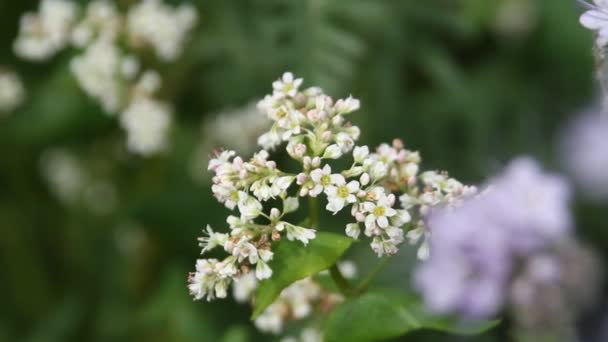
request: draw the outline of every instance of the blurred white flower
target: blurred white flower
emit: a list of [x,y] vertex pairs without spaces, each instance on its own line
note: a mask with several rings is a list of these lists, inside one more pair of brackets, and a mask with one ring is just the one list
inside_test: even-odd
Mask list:
[[7,113],[16,109],[23,101],[25,97],[25,89],[18,75],[12,71],[0,69],[0,113]]
[[45,151],[41,158],[41,171],[51,190],[62,202],[69,204],[75,204],[80,198],[82,192],[89,179],[80,160],[66,150],[57,149]]
[[66,0],[43,0],[40,4],[38,13],[27,13],[21,18],[19,34],[14,44],[14,50],[17,55],[25,59],[36,61],[43,61],[52,57],[69,43],[71,28],[75,21],[78,10],[74,2]]
[[137,46],[151,46],[155,51],[158,57],[165,61],[173,61],[181,55],[184,44],[188,34],[197,22],[198,16],[195,8],[187,4],[183,4],[176,8],[163,4],[161,0],[143,0],[143,1],[131,7],[127,16],[127,27],[132,43]]
[[121,70],[122,56],[120,51],[113,41],[101,38],[97,40],[88,47],[83,54],[72,59],[71,64],[71,70],[78,81],[81,87],[87,94],[100,102],[106,113],[111,115],[120,109],[123,101],[124,93],[124,87],[121,80]]
[[121,16],[113,2],[108,0],[95,0],[88,3],[85,16],[72,30],[71,39],[74,46],[81,48],[89,44],[98,37],[102,37],[103,39],[116,40],[121,29]]
[[170,110],[167,104],[145,97],[138,97],[133,100],[122,114],[120,118],[121,125],[127,131],[127,147],[134,153],[146,156],[163,151],[167,146],[167,141],[171,123]]

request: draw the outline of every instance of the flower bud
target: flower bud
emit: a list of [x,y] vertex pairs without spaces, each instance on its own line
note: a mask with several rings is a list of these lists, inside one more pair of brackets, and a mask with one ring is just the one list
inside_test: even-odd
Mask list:
[[332,159],[337,159],[341,157],[342,155],[342,151],[338,145],[334,144],[328,146],[325,151],[323,157],[323,158]]

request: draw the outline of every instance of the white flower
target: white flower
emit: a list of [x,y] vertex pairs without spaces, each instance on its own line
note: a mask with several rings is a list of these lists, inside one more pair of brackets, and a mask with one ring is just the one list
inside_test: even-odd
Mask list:
[[161,88],[162,84],[162,79],[158,72],[151,70],[146,70],[141,76],[138,82],[135,87],[137,92],[138,91],[145,95],[151,95],[157,92]]
[[297,197],[287,197],[283,202],[283,211],[285,214],[290,213],[296,211],[299,207],[299,201]]
[[21,18],[19,34],[14,44],[14,50],[17,55],[23,58],[35,61],[43,61],[52,57],[60,50],[66,46],[69,41],[71,27],[75,21],[77,9],[75,3],[71,1],[61,0],[43,0],[40,4],[39,13],[27,13]]
[[337,144],[340,148],[342,153],[346,153],[353,149],[354,145],[354,141],[352,137],[346,133],[342,132],[341,132],[337,134],[335,139]]
[[240,212],[243,219],[253,219],[259,216],[263,208],[261,203],[253,197],[248,195],[243,192],[239,192],[239,200],[238,207]]
[[164,4],[159,0],[144,0],[130,8],[127,17],[127,28],[133,44],[138,45],[147,45],[153,48],[159,58],[165,61],[173,61],[180,56],[185,42],[189,33],[196,24],[198,15],[194,7],[190,5],[185,4],[175,8]]
[[343,154],[343,150],[340,146],[336,144],[332,144],[326,148],[324,154],[323,153],[323,158],[330,159],[336,159],[340,158]]
[[335,107],[336,111],[340,114],[345,114],[350,113],[359,109],[360,107],[360,100],[356,99],[351,96],[350,96],[346,99],[341,99],[336,102]]
[[10,112],[17,108],[23,101],[25,97],[25,89],[20,79],[17,74],[11,71],[4,71],[0,70],[0,112]]
[[242,262],[244,260],[248,260],[251,265],[256,264],[259,259],[258,250],[250,241],[248,237],[243,237],[234,244],[229,246],[228,250],[232,255],[236,257],[238,262]]
[[310,172],[310,177],[314,184],[312,188],[308,192],[311,197],[315,197],[323,191],[327,187],[333,184],[341,178],[342,179],[344,178],[338,174],[331,174],[331,167],[326,164],[322,169],[318,168]]
[[228,234],[220,233],[215,233],[212,229],[210,225],[207,225],[206,230],[209,237],[201,237],[197,240],[199,240],[199,246],[203,248],[201,254],[211,250],[218,246],[223,246],[227,242],[229,237]]
[[122,126],[127,132],[128,137],[127,142],[127,146],[132,152],[147,156],[161,152],[166,148],[169,131],[171,122],[170,117],[170,111],[167,105],[158,101],[144,97],[138,97],[132,101],[125,111],[121,114],[120,121]]
[[121,73],[121,53],[114,42],[106,39],[101,38],[96,41],[87,48],[83,54],[72,59],[70,66],[71,71],[76,78],[81,88],[90,96],[99,101],[107,114],[115,114],[123,104],[123,100]]
[[217,296],[218,298],[222,298],[226,296],[226,290],[230,280],[223,274],[229,274],[229,272],[224,271],[227,265],[215,259],[198,259],[196,263],[196,271],[189,274],[188,283],[189,292],[194,296],[195,300],[199,300],[205,297],[210,300]]
[[326,207],[327,210],[332,212],[335,214],[341,210],[348,203],[355,203],[357,200],[355,195],[359,190],[359,182],[355,181],[352,181],[347,184],[344,178],[340,174],[339,177],[335,177],[334,185],[329,186],[324,189],[328,199],[328,203]]
[[76,156],[65,150],[54,149],[45,151],[41,159],[41,165],[42,173],[51,190],[58,199],[66,204],[73,204],[77,202],[86,186],[90,181],[89,176],[83,167],[82,163]]
[[276,81],[272,84],[274,91],[274,97],[281,98],[287,96],[294,97],[303,81],[301,78],[294,79],[294,75],[290,72],[285,72],[282,77],[282,78]]
[[255,326],[260,330],[264,332],[269,332],[274,334],[278,334],[282,331],[284,318],[288,313],[289,308],[286,302],[280,301],[276,301],[267,308],[262,314],[256,318],[254,322]]
[[270,278],[272,274],[272,269],[263,261],[259,261],[258,263],[257,261],[256,271],[256,275],[257,279],[261,280]]
[[235,279],[233,283],[233,296],[237,302],[247,302],[252,296],[258,284],[258,280],[253,272],[250,272]]
[[270,131],[266,133],[261,135],[258,139],[258,144],[264,148],[264,149],[271,150],[275,148],[282,142],[281,135],[276,129],[271,129]]
[[380,179],[386,176],[388,172],[388,166],[384,163],[380,161],[379,161],[372,163],[370,170],[370,174],[373,179],[376,180]]
[[361,231],[360,232],[360,227],[358,223],[351,223],[346,225],[346,235],[353,238],[354,239],[358,239],[359,236]]
[[307,245],[309,241],[314,239],[316,236],[316,232],[314,229],[310,229],[294,225],[287,222],[280,222],[276,227],[277,231],[281,231],[285,230],[287,233],[287,239],[291,241],[296,240],[301,241],[305,245]]
[[368,214],[365,219],[366,228],[371,229],[375,228],[376,225],[381,228],[385,228],[389,226],[389,222],[388,218],[395,216],[398,212],[394,209],[393,209],[388,196],[383,195],[378,198],[377,203],[371,202],[363,202],[363,208]]
[[396,254],[398,250],[394,242],[390,239],[386,239],[377,236],[373,238],[371,245],[372,249],[377,253],[378,257],[382,257],[384,255],[392,255]]
[[353,157],[355,162],[358,163],[362,164],[369,154],[369,147],[367,146],[355,146],[353,150]]

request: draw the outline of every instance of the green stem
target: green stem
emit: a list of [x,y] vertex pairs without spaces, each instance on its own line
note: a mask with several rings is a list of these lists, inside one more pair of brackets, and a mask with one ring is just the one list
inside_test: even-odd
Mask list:
[[332,279],[335,283],[342,294],[347,297],[351,296],[353,294],[353,290],[351,286],[341,272],[338,267],[337,264],[333,264],[329,270],[331,275]]
[[309,224],[311,228],[318,228],[319,220],[319,212],[318,199],[313,197],[309,197]]
[[[353,289],[341,272],[337,266],[337,264],[335,264],[330,267],[329,271],[332,279],[340,291],[344,296],[349,296],[353,293]],[[311,228],[318,228],[319,218],[319,207],[317,198],[309,197],[309,224]]]
[[357,287],[355,290],[355,293],[358,294],[365,292],[368,288],[371,283],[375,278],[378,273],[387,265],[390,258],[388,257],[383,258],[378,264],[361,282]]

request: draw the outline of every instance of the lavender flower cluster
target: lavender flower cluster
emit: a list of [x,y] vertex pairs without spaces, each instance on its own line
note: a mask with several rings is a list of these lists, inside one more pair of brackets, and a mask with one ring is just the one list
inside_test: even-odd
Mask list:
[[[415,276],[415,284],[422,293],[427,304],[434,311],[444,313],[459,313],[471,318],[480,318],[495,315],[509,301],[524,296],[522,288],[534,288],[521,283],[520,272],[526,272],[531,275],[524,281],[556,284],[560,281],[561,273],[560,261],[553,252],[560,243],[569,239],[572,222],[569,212],[570,190],[568,183],[561,177],[543,172],[534,160],[527,158],[521,158],[512,162],[503,173],[491,181],[483,193],[467,201],[460,207],[442,210],[432,214],[428,224],[432,233],[431,246],[433,253],[430,259],[419,267]],[[516,296],[510,299],[510,294],[516,292]]]

